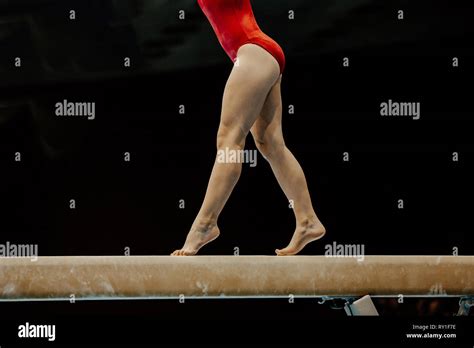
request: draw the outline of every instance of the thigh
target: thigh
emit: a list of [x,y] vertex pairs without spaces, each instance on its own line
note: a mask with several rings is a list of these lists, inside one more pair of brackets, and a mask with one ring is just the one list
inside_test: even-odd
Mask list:
[[272,88],[265,101],[261,111],[251,129],[252,134],[257,144],[274,143],[280,143],[284,144],[282,128],[282,109],[281,86],[281,75],[276,84]]
[[244,45],[249,47],[243,47],[239,50],[238,61],[233,68],[225,88],[223,99],[221,117],[221,127],[238,130],[241,136],[245,137],[248,133],[261,111],[268,96],[270,91],[279,77],[279,68],[272,57],[264,50],[258,46],[254,45]]

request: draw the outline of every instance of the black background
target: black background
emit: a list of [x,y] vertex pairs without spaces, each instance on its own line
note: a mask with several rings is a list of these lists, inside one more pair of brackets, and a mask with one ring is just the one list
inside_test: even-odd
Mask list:
[[[50,48],[52,36],[38,40],[19,25],[0,27],[11,34],[0,45],[0,164],[2,216],[0,220],[1,242],[38,243],[40,255],[122,255],[127,246],[133,255],[166,255],[181,246],[202,201],[215,155],[215,141],[224,84],[232,67],[195,4],[189,3],[191,19],[165,29],[181,34],[181,40],[198,27],[203,29],[199,43],[212,46],[212,55],[203,56],[198,44],[186,67],[159,69],[160,60],[176,42],[136,42],[132,31],[105,32],[116,40],[99,47],[91,34],[75,29],[69,49],[65,38],[66,22],[48,26],[47,18],[55,18],[67,5],[88,8],[87,17],[76,22],[86,28],[102,27],[107,18],[108,1],[89,3],[45,1],[43,5],[19,1],[17,7],[8,2],[1,3],[7,19],[31,12],[47,30],[58,34],[57,51]],[[329,232],[323,240],[305,248],[304,254],[323,255],[324,245],[332,243],[364,243],[366,254],[449,255],[456,246],[461,255],[473,255],[472,230],[474,144],[472,134],[472,83],[474,60],[472,41],[472,6],[462,1],[386,1],[381,4],[372,1],[338,14],[338,18],[323,17],[332,24],[326,29],[318,28],[318,18],[307,17],[294,28],[287,20],[288,4],[254,1],[255,12],[263,30],[280,42],[287,56],[287,69],[283,77],[284,131],[287,144],[303,166],[318,215]],[[242,255],[273,254],[274,249],[287,245],[294,228],[294,216],[267,163],[259,155],[257,168],[244,167],[243,174],[219,221],[221,237],[203,249],[202,254],[231,255],[238,246]],[[54,117],[54,103],[64,100],[96,102],[98,115],[95,121]],[[405,102],[421,102],[421,120],[380,117],[380,103],[390,100]],[[318,7],[325,16],[332,14],[325,2],[306,1],[299,4],[303,10]],[[21,305],[37,314],[48,309],[62,313],[61,305]],[[120,71],[119,61],[126,54],[140,64],[130,71]],[[86,313],[110,313],[110,304],[99,302],[88,305]],[[11,67],[11,58],[19,51],[24,53],[24,70]],[[327,315],[315,307],[315,311],[297,311],[299,318]],[[236,306],[240,315],[258,307],[246,301]],[[195,310],[218,314],[217,305],[208,303]],[[140,305],[134,307],[136,317],[154,317]],[[83,70],[73,71],[63,62],[75,60]],[[406,19],[401,22],[395,18],[398,7],[405,11]],[[351,57],[351,68],[342,67],[342,57]],[[22,163],[13,162],[15,151],[22,152]],[[132,305],[116,302],[122,314]],[[131,163],[123,162],[123,152],[131,152]],[[77,199],[77,209],[69,210],[69,199]],[[49,60],[52,76],[40,66]],[[452,57],[459,57],[460,67],[452,68]],[[186,115],[179,115],[178,106],[186,105]],[[288,105],[295,105],[295,115],[287,114]],[[404,199],[405,209],[397,209],[397,200]],[[459,152],[459,162],[452,162],[452,152]],[[123,1],[131,8],[139,8],[133,1]],[[350,163],[342,160],[346,150],[350,155]],[[185,209],[179,209],[179,199],[185,199]],[[256,148],[249,136],[247,148]],[[150,308],[167,308],[155,302]],[[343,313],[328,315],[343,318]],[[264,14],[271,10],[271,19]]]

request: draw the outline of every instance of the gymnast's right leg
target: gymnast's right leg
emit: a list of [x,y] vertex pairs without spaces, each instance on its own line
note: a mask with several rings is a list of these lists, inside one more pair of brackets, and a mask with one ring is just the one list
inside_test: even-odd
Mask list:
[[298,254],[307,244],[323,237],[326,231],[324,227],[318,218],[313,208],[304,173],[300,165],[294,156],[286,146],[283,136],[282,127],[281,77],[270,92],[259,117],[256,121],[251,130],[254,139],[257,147],[270,164],[275,176],[288,199],[294,201],[294,212],[296,219],[296,229],[290,242],[286,248],[280,250],[276,250],[277,255],[282,256]]

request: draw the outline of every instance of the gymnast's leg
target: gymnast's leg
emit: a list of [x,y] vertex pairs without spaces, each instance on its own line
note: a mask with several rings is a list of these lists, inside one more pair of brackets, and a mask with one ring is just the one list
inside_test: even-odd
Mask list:
[[292,238],[289,244],[286,248],[280,250],[276,250],[277,255],[283,256],[296,254],[303,249],[305,245],[312,241],[322,238],[325,233],[325,229],[316,214],[313,208],[306,180],[301,166],[285,144],[282,132],[282,112],[281,89],[281,77],[270,92],[259,117],[257,119],[251,130],[254,139],[257,147],[262,154],[268,161],[280,185],[288,199],[294,201],[294,211],[296,219],[296,229]]
[[[217,150],[243,150],[245,145],[245,139],[260,113],[271,89],[278,80],[280,73],[278,62],[269,53],[259,46],[251,44],[246,44],[239,49],[238,58],[239,64],[234,66],[226,85],[224,92],[220,124],[217,137]],[[221,212],[240,176],[242,167],[241,163],[219,163],[216,158],[202,206],[192,226],[182,249],[175,251],[172,255],[178,256],[193,255],[202,247],[219,236],[217,221]]]

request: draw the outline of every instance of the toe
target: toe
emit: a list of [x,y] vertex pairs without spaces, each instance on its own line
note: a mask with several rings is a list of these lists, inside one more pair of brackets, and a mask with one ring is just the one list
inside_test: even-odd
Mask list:
[[287,256],[292,255],[294,254],[294,250],[292,248],[286,247],[286,248],[279,250],[278,251],[278,255],[281,256]]

